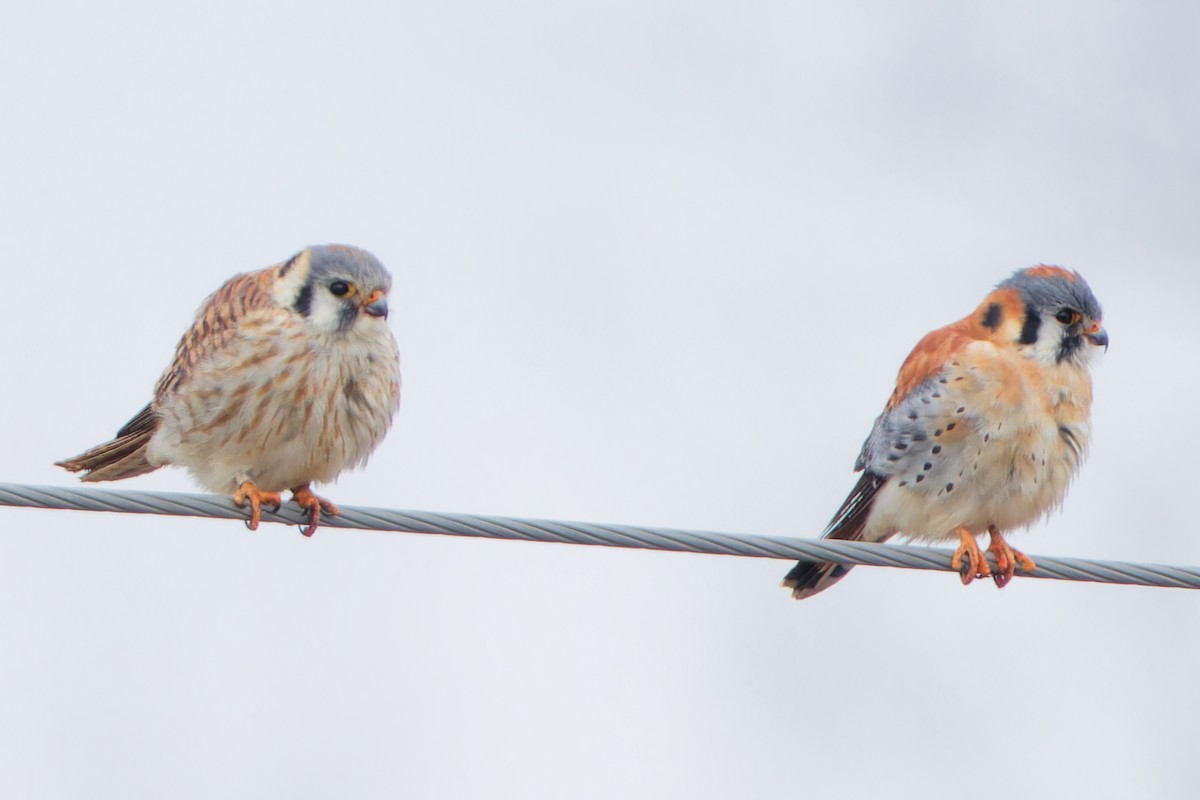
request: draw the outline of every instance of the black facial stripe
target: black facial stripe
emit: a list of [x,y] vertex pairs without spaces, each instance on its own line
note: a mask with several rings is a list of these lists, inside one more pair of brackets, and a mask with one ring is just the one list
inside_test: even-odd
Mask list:
[[1002,317],[1002,309],[999,303],[993,303],[988,306],[982,321],[983,326],[993,330],[999,327]]
[[1031,345],[1037,343],[1041,320],[1040,315],[1030,307],[1026,313],[1020,339],[1021,344]]
[[338,329],[343,332],[349,329],[353,324],[359,312],[359,307],[357,303],[351,302],[343,302],[342,307],[339,312],[339,322]]
[[312,293],[312,284],[308,283],[303,286],[298,295],[295,302],[294,307],[300,314],[307,317],[311,313]]
[[298,253],[287,261],[281,268],[279,274],[280,277],[284,277],[294,265],[301,254]]
[[1064,335],[1060,348],[1056,356],[1056,362],[1060,362],[1073,356],[1083,345],[1083,337],[1079,335]]

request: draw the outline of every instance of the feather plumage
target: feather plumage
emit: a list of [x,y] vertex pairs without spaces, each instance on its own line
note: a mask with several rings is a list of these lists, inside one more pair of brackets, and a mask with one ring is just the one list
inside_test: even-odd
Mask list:
[[[1100,324],[1100,307],[1081,276],[1055,267],[1040,266],[1019,272],[996,287],[971,314],[923,337],[904,361],[893,392],[863,446],[855,468],[864,472],[823,537],[879,542],[897,535],[932,541],[960,538],[967,549],[973,535],[989,532],[1011,559],[1014,552],[1002,541],[1002,531],[1027,526],[1059,505],[1086,452],[1090,430],[1091,381],[1088,369],[1094,345],[1107,345],[1107,336]],[[801,562],[783,581],[796,598],[806,598],[826,588],[845,575],[849,567]]]
[[114,439],[58,464],[90,481],[116,480],[142,474],[168,464],[183,466],[206,488],[252,499],[254,525],[261,505],[285,488],[312,514],[308,533],[315,528],[321,509],[334,514],[337,507],[311,494],[308,483],[332,481],[342,470],[362,465],[387,432],[399,404],[400,382],[397,346],[386,324],[390,276],[373,255],[343,244],[309,248],[277,266],[234,276],[204,301],[176,348],[174,359],[155,386],[153,401],[120,430]]

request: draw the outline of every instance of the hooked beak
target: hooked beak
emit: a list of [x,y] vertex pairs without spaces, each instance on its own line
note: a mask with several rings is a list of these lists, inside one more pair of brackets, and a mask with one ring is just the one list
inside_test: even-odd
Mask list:
[[362,301],[362,308],[365,313],[374,317],[381,317],[386,319],[388,315],[388,307],[386,298],[382,289],[377,289],[368,296]]
[[1107,352],[1109,343],[1109,339],[1108,335],[1099,322],[1093,322],[1092,326],[1088,330],[1085,335],[1089,342],[1097,346],[1103,346]]

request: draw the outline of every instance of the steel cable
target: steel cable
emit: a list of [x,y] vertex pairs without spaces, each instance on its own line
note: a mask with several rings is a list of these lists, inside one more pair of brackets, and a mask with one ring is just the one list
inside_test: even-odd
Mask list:
[[[807,561],[831,561],[857,565],[950,571],[952,550],[917,546],[795,538],[622,525],[344,506],[339,517],[322,517],[321,527],[461,536]],[[86,489],[0,483],[0,506],[83,511],[99,511],[245,520],[247,512],[236,507],[228,496],[200,494]],[[1035,578],[1200,589],[1200,567],[1129,563],[1043,556],[1032,556],[1038,567],[1034,572],[1020,574]],[[263,521],[299,525],[307,522],[301,509],[287,503],[278,513],[263,510]]]

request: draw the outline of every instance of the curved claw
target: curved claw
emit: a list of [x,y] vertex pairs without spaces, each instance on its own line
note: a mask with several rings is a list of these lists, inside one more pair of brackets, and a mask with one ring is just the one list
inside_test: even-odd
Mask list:
[[997,571],[993,578],[998,588],[1002,588],[1010,582],[1018,568],[1025,572],[1031,572],[1036,568],[1036,564],[1027,556],[1009,545],[1004,539],[1000,531],[994,526],[989,526],[990,542],[988,549],[994,555],[997,565]]
[[322,512],[332,516],[340,515],[340,509],[330,501],[315,495],[307,484],[292,489],[292,498],[303,509],[309,512],[309,524],[300,531],[307,537],[311,537],[315,532],[319,524]]
[[951,562],[951,567],[959,572],[961,581],[965,585],[969,584],[977,577],[987,577],[992,574],[991,569],[973,534],[966,528],[961,526],[957,529],[960,539],[960,544],[953,555]]
[[281,507],[283,501],[279,492],[264,492],[258,489],[252,481],[247,480],[241,484],[232,499],[235,505],[241,508],[250,502],[251,514],[245,523],[250,530],[256,530],[261,520],[262,507],[268,504],[276,513]]

